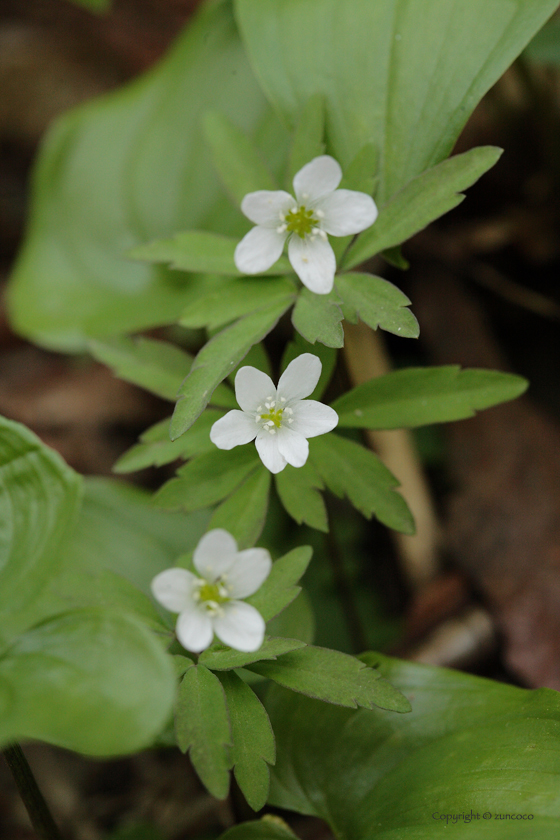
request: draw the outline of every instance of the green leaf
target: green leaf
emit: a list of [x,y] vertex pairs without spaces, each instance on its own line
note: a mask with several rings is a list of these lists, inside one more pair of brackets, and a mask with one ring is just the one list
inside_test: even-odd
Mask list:
[[169,435],[170,418],[166,418],[153,426],[141,435],[140,442],[127,451],[116,463],[113,467],[113,471],[117,473],[128,473],[143,469],[150,466],[162,466],[180,458],[185,459],[215,450],[215,446],[210,440],[209,433],[213,424],[223,416],[223,412],[207,408],[198,419],[195,424],[177,440],[171,442]]
[[264,527],[268,506],[271,477],[269,471],[264,468],[253,471],[214,512],[210,521],[209,528],[223,528],[231,533],[235,538],[240,549],[252,547],[258,539]]
[[557,16],[551,19],[537,34],[532,40],[526,48],[525,55],[531,60],[540,63],[549,64],[555,66],[560,65],[560,18]]
[[[82,486],[80,476],[67,466],[60,456],[41,442],[34,434],[20,424],[0,417],[0,547],[0,637],[6,637],[36,620],[34,610],[39,596],[60,569],[63,544],[71,530],[78,512]],[[33,611],[25,620],[23,612],[26,607]]]
[[300,169],[314,158],[323,154],[325,150],[324,137],[324,124],[325,118],[323,97],[319,95],[312,95],[303,106],[297,120],[289,155],[285,183],[286,190],[293,194],[293,178]]
[[275,745],[274,734],[266,710],[251,688],[236,674],[231,672],[220,674],[220,680],[225,691],[231,727],[233,746],[231,756],[233,762],[235,778],[249,805],[257,812],[266,804],[270,782],[268,765],[275,763]]
[[287,278],[255,279],[244,278],[226,283],[197,299],[182,312],[179,323],[184,327],[204,327],[214,329],[278,301],[282,303],[288,298],[295,297],[295,288],[293,283]]
[[307,341],[313,344],[318,340],[323,344],[332,348],[338,348],[344,346],[344,335],[341,323],[343,315],[338,304],[338,299],[336,295],[318,295],[311,292],[307,289],[303,288],[298,298],[292,314],[292,321],[295,328]]
[[468,0],[431,0],[430,4],[407,0],[352,0],[352,13],[348,14],[348,0],[235,0],[236,15],[250,60],[270,101],[290,126],[294,127],[301,109],[312,95],[324,96],[330,151],[345,169],[367,142],[373,144],[379,152],[377,199],[381,205],[415,176],[446,158],[478,101],[498,79],[559,4],[554,0]]
[[180,389],[179,397],[171,423],[171,438],[176,439],[188,429],[202,412],[212,397],[212,393],[217,386],[239,363],[253,345],[261,341],[273,328],[281,316],[291,305],[294,296],[286,295],[285,299],[246,316],[216,335],[204,346],[195,359],[191,370]]
[[273,635],[300,640],[308,644],[313,644],[315,633],[315,620],[309,597],[303,589],[296,599],[289,604],[283,612],[272,619],[267,624],[267,632]]
[[295,468],[289,465],[275,476],[276,487],[281,501],[285,509],[298,524],[304,523],[323,532],[328,532],[328,523],[327,514],[324,502],[319,490],[324,489],[324,484],[309,460],[302,468]]
[[104,341],[90,341],[88,346],[94,358],[111,368],[117,377],[143,388],[166,400],[174,401],[181,384],[192,365],[192,356],[177,346],[167,342],[139,336],[134,338],[122,336]]
[[138,750],[148,745],[162,728],[170,714],[175,690],[175,680],[170,659],[152,633],[132,617],[101,609],[83,609],[55,617],[21,635],[0,658],[0,680],[9,687],[11,703],[0,717],[0,745],[24,738],[36,739],[90,755],[117,755]]
[[214,450],[194,458],[177,471],[177,476],[164,484],[153,497],[153,503],[156,507],[172,510],[182,509],[188,511],[198,510],[217,503],[234,491],[243,480],[258,467],[258,457],[253,446],[244,446],[228,451]]
[[530,691],[462,673],[367,654],[368,664],[378,665],[382,675],[412,699],[412,713],[405,715],[339,709],[274,688],[267,696],[267,707],[277,739],[278,762],[274,770],[270,804],[325,818],[341,840],[432,840],[447,830],[432,814],[492,813],[533,814],[535,819],[523,824],[518,834],[516,823],[480,820],[448,826],[450,836],[468,840],[483,837],[493,840],[539,838],[552,840],[560,824],[560,802],[558,795],[560,776],[560,701],[557,693],[546,689]]
[[335,434],[330,434],[311,440],[310,453],[310,460],[324,482],[334,494],[340,497],[346,496],[356,509],[369,519],[374,514],[379,520],[389,527],[406,534],[414,534],[414,520],[403,497],[395,489],[400,484],[374,453],[359,444]]
[[245,600],[256,608],[267,622],[285,609],[297,596],[301,590],[297,583],[305,572],[312,556],[312,549],[308,546],[299,546],[274,562],[270,574],[258,591]]
[[[234,251],[240,239],[205,231],[183,231],[170,238],[157,240],[137,246],[126,253],[130,259],[152,263],[168,263],[171,269],[195,273],[204,273],[239,277],[240,273],[234,265]],[[283,274],[290,271],[290,264],[286,258],[282,258],[262,274],[273,275]]]
[[516,398],[526,390],[528,383],[522,378],[512,374],[480,369],[461,369],[457,365],[421,368],[408,368],[383,375],[357,386],[332,404],[339,415],[339,427],[389,429],[405,427],[412,428],[428,424],[454,421],[474,416],[475,412]]
[[215,174],[200,123],[202,115],[210,108],[218,109],[254,135],[280,171],[288,138],[277,120],[270,120],[270,111],[251,72],[228,3],[206,3],[165,58],[140,79],[65,114],[55,122],[44,143],[33,181],[32,216],[26,241],[14,271],[9,295],[11,318],[19,332],[46,346],[66,350],[83,350],[85,339],[138,331],[175,320],[191,294],[187,279],[168,269],[133,262],[124,255],[128,249],[147,241],[173,236],[177,231],[202,228],[242,235],[246,227],[240,213],[231,209]]
[[206,114],[203,121],[205,135],[210,148],[214,167],[236,207],[240,207],[242,200],[248,193],[260,190],[277,190],[278,186],[261,157],[260,152],[246,132],[220,111],[213,111]]
[[501,149],[489,146],[475,148],[465,153],[450,158],[414,178],[383,206],[375,223],[360,235],[350,249],[344,261],[345,268],[351,268],[363,262],[379,252],[388,250],[400,244],[458,205],[465,198],[461,191],[469,187],[497,162],[502,153]]
[[261,820],[242,823],[231,828],[220,836],[219,840],[297,840],[297,836],[293,833],[287,824],[279,817],[275,815],[267,814]]
[[260,648],[256,652],[249,653],[233,650],[226,646],[216,643],[200,655],[199,662],[210,670],[223,671],[244,667],[249,664],[263,660],[274,660],[281,655],[304,646],[304,642],[296,639],[267,637]]
[[337,291],[345,304],[355,310],[363,322],[373,329],[380,327],[385,330],[405,338],[417,338],[419,334],[419,326],[415,317],[408,308],[410,301],[396,286],[381,278],[368,274],[350,273],[337,276],[335,281]]
[[217,677],[202,665],[194,665],[187,670],[179,686],[175,718],[175,727],[178,745],[183,752],[189,751],[189,757],[199,777],[212,795],[219,799],[225,799],[229,789],[229,769],[231,765],[230,749],[232,741],[225,694],[221,684]]
[[285,654],[274,662],[259,662],[247,666],[250,670],[268,678],[287,688],[327,702],[352,708],[362,707],[372,709],[377,706],[381,708],[403,713],[410,711],[410,704],[404,696],[381,676],[377,670],[367,667],[357,659],[341,652],[313,646],[307,646],[298,650]]

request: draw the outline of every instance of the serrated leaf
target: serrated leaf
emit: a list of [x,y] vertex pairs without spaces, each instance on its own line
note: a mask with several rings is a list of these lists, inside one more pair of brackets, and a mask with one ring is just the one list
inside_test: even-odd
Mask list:
[[268,765],[275,762],[275,743],[274,734],[266,710],[251,688],[234,672],[220,674],[220,680],[225,691],[230,722],[233,744],[231,754],[235,777],[249,805],[257,812],[265,805],[268,796],[270,781]]
[[296,330],[310,343],[314,344],[317,340],[328,347],[335,348],[343,347],[344,342],[344,335],[341,323],[343,316],[338,303],[338,297],[332,294],[326,295],[318,295],[311,292],[307,289],[303,288],[298,298],[292,314],[292,322]]
[[387,331],[406,338],[417,338],[419,334],[419,325],[413,313],[407,308],[410,302],[407,296],[391,283],[381,278],[368,274],[350,273],[337,276],[335,282],[337,291],[345,304],[355,310],[363,322],[373,329],[380,327]]
[[289,689],[326,702],[353,708],[361,707],[371,709],[377,706],[381,708],[402,713],[410,711],[410,703],[401,693],[383,678],[377,670],[365,667],[358,659],[341,652],[313,646],[308,646],[284,655],[275,662],[259,662],[247,666],[250,670],[270,679]]
[[458,205],[465,198],[461,191],[469,187],[496,163],[502,153],[501,149],[489,146],[476,148],[450,158],[414,178],[395,195],[380,210],[378,218],[372,227],[362,233],[350,248],[344,262],[344,268],[352,268],[378,253],[400,244]]
[[427,424],[453,421],[472,417],[475,412],[515,398],[522,394],[528,386],[527,381],[517,375],[482,369],[462,369],[456,365],[427,368],[408,368],[380,376],[356,387],[335,401],[332,405],[339,415],[339,427],[386,429],[401,428],[412,428]]
[[225,799],[229,789],[229,770],[231,766],[231,733],[225,694],[221,684],[217,677],[201,664],[189,667],[179,686],[175,716],[175,728],[178,745],[183,752],[188,752],[192,763],[200,778],[212,795],[219,799]]
[[115,614],[113,610],[92,608],[78,610],[54,617],[20,635],[0,659],[0,681],[9,687],[10,703],[0,717],[0,745],[25,738],[36,739],[90,755],[117,755],[138,750],[148,745],[164,725],[170,713],[175,689],[175,680],[170,660],[153,633],[130,615]]
[[[433,814],[480,814],[470,824],[449,822],[449,835],[471,840],[481,836],[493,840],[538,838],[552,840],[560,824],[559,780],[560,776],[560,704],[557,692],[546,690],[531,691],[446,669],[430,667],[371,654],[364,657],[412,700],[412,713],[405,715],[346,710],[322,704],[273,687],[267,696],[267,707],[277,739],[278,761],[272,773],[271,804],[325,818],[343,840],[429,840],[448,831]],[[519,833],[513,820],[495,821],[494,813],[531,814],[534,820],[524,822]],[[491,812],[492,820],[483,820],[484,812]]]
[[[155,264],[162,263],[169,264],[169,268],[194,273],[203,273],[238,277],[240,273],[234,265],[234,251],[240,239],[206,231],[182,231],[167,239],[160,239],[137,246],[126,254],[131,259]],[[290,265],[287,258],[283,258],[262,274],[280,275],[290,270]]]
[[117,473],[128,473],[143,469],[150,466],[160,467],[180,458],[187,459],[207,452],[214,451],[215,446],[211,441],[209,435],[211,427],[215,422],[223,416],[223,412],[207,408],[198,419],[194,425],[178,439],[171,441],[169,435],[170,418],[166,418],[151,427],[141,435],[139,442],[120,457],[113,467],[113,471]]
[[253,447],[246,446],[227,451],[215,450],[195,457],[177,471],[177,476],[164,484],[153,497],[153,504],[158,507],[170,510],[182,509],[188,511],[198,510],[217,503],[233,492],[244,479],[258,467],[258,457]]
[[275,482],[279,497],[285,509],[298,524],[304,523],[323,532],[328,532],[328,523],[326,507],[320,492],[325,486],[309,460],[302,468],[295,468],[289,465],[275,476]]
[[312,95],[303,106],[298,117],[289,154],[285,182],[285,189],[293,195],[293,177],[300,169],[314,158],[323,154],[325,149],[324,136],[324,101],[322,95]]
[[82,486],[81,477],[65,464],[61,457],[21,424],[0,417],[0,620],[0,637],[7,638],[18,629],[23,629],[35,620],[32,613],[24,617],[24,610],[32,608],[38,597],[60,570],[64,542],[71,532],[79,509]]
[[210,521],[209,528],[223,528],[229,531],[235,538],[240,549],[252,547],[258,539],[264,526],[268,507],[270,484],[271,480],[269,470],[256,468],[231,494],[214,512]]
[[214,329],[278,301],[285,301],[286,296],[296,295],[294,284],[286,278],[274,278],[266,279],[261,277],[256,279],[246,278],[231,281],[199,297],[182,312],[179,323],[188,328],[204,327]]
[[312,556],[312,549],[308,546],[299,546],[274,562],[270,574],[258,591],[245,600],[256,608],[267,622],[288,606],[297,596],[302,589],[296,585],[305,572]]
[[171,423],[171,438],[176,439],[190,427],[208,404],[217,385],[225,379],[244,357],[250,348],[264,338],[273,328],[281,316],[291,305],[293,298],[290,294],[283,300],[244,317],[213,337],[200,351],[194,361],[191,370],[180,389],[179,397]]
[[274,660],[281,655],[304,646],[304,642],[296,639],[267,637],[257,651],[249,653],[234,650],[223,645],[216,643],[200,655],[199,662],[210,670],[223,671],[244,667],[248,664],[264,660]]
[[406,534],[414,534],[414,521],[405,500],[395,489],[400,484],[397,480],[372,451],[352,441],[335,434],[330,434],[311,440],[310,459],[322,479],[332,492],[339,497],[346,496],[356,509],[369,519],[374,514],[378,519],[389,527]]
[[180,386],[192,364],[192,356],[177,346],[167,342],[140,336],[133,338],[125,336],[121,336],[108,340],[101,341],[91,340],[88,346],[95,359],[112,368],[116,376],[126,381],[139,386],[164,399],[174,401]]

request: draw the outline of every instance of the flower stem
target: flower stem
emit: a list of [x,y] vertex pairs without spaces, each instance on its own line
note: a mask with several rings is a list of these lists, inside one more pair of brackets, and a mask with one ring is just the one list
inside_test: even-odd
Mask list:
[[33,828],[41,840],[63,840],[40,790],[30,767],[20,746],[16,743],[4,749],[3,753],[28,814]]

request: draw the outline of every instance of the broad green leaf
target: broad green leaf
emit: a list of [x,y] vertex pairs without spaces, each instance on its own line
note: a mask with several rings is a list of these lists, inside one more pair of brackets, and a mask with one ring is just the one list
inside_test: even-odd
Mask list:
[[170,418],[166,418],[151,427],[141,435],[140,442],[127,451],[116,463],[113,467],[113,471],[117,473],[128,473],[143,469],[150,466],[162,466],[180,458],[185,460],[194,456],[213,451],[216,447],[210,440],[209,433],[213,424],[223,416],[223,412],[207,408],[198,419],[196,423],[178,439],[171,441],[169,437]]
[[311,292],[307,289],[303,288],[298,298],[292,314],[292,321],[295,328],[309,343],[314,344],[317,340],[328,347],[335,348],[343,347],[344,342],[344,335],[341,323],[343,315],[338,304],[338,297],[332,294],[326,295],[318,295]]
[[395,489],[400,484],[373,452],[361,445],[335,434],[330,434],[312,440],[310,448],[310,460],[324,482],[334,494],[340,497],[346,496],[356,509],[369,519],[373,515],[387,526],[403,533],[410,534],[414,533],[414,522],[405,500]]
[[263,660],[276,660],[278,656],[305,646],[305,642],[296,639],[267,637],[260,648],[256,652],[248,653],[234,650],[223,645],[216,643],[200,655],[199,662],[209,669],[216,671],[224,671],[244,667],[249,664]]
[[540,63],[549,64],[556,66],[560,66],[560,19],[557,15],[549,21],[538,33],[532,40],[527,47],[525,54],[530,60]]
[[179,397],[171,423],[171,438],[176,439],[188,429],[202,412],[212,397],[214,390],[239,363],[253,345],[261,341],[273,328],[283,313],[289,308],[293,299],[293,295],[286,295],[284,300],[268,306],[239,320],[216,335],[204,346],[195,359],[191,370],[180,389]]
[[226,190],[232,199],[236,207],[240,207],[242,200],[248,193],[260,190],[274,190],[278,187],[260,154],[260,152],[246,132],[224,114],[216,111],[206,113],[203,121],[205,135],[211,151],[213,164]]
[[214,512],[210,521],[209,528],[223,528],[229,531],[235,538],[240,549],[252,547],[258,539],[264,527],[268,506],[271,475],[265,468],[258,468],[249,475]]
[[243,278],[226,283],[197,299],[182,312],[179,323],[184,327],[204,327],[214,329],[278,301],[284,302],[288,296],[295,296],[295,288],[293,283],[286,278],[256,279]]
[[524,392],[528,385],[527,381],[517,375],[482,369],[461,369],[455,365],[438,367],[402,369],[376,378],[357,386],[332,404],[339,415],[339,427],[373,428],[377,429],[410,428],[433,423],[448,422],[474,416],[475,412],[515,398]]
[[229,783],[231,733],[226,701],[224,691],[218,678],[202,665],[194,665],[187,670],[179,686],[175,716],[175,728],[178,745],[183,752],[187,752],[196,771],[207,788],[216,798],[223,799],[228,795]]
[[336,289],[346,306],[351,307],[367,325],[374,329],[380,328],[405,338],[417,338],[419,334],[419,325],[413,313],[407,308],[411,301],[398,288],[391,283],[383,279],[372,275],[359,273],[351,273],[336,276]]
[[298,524],[304,523],[323,532],[328,532],[328,522],[326,508],[320,492],[325,487],[309,460],[302,468],[295,468],[289,465],[275,476],[275,482],[279,497],[285,509]]
[[71,530],[78,512],[81,493],[81,478],[67,466],[60,456],[41,442],[35,435],[19,423],[0,417],[0,638],[6,638],[17,629],[24,629],[27,625],[22,613],[28,606],[32,611],[27,620],[34,623],[34,610],[38,597],[60,570],[63,544]]
[[266,710],[251,688],[234,672],[220,674],[220,680],[225,691],[232,735],[232,747],[231,756],[234,767],[234,774],[241,790],[253,810],[258,811],[266,804],[270,783],[269,764],[275,763],[275,745],[274,734]]
[[378,670],[366,667],[360,660],[341,652],[313,646],[307,646],[298,650],[285,654],[273,662],[261,662],[248,665],[248,669],[270,679],[287,688],[327,702],[352,708],[362,707],[372,709],[377,706],[383,709],[399,712],[409,712],[411,707],[409,702],[403,695],[381,676]]
[[[273,776],[270,802],[274,805],[326,818],[340,840],[431,840],[442,833],[470,840],[480,837],[496,840],[514,838],[552,840],[560,825],[560,702],[558,693],[545,689],[530,691],[458,672],[365,654],[368,664],[379,665],[381,674],[411,699],[412,712],[407,715],[338,709],[275,688],[267,695],[267,707],[277,739],[278,760]],[[534,814],[534,820],[521,826],[492,820],[446,826],[432,816],[434,812],[458,814],[472,812]]]
[[501,149],[489,146],[475,148],[465,153],[451,157],[411,180],[381,208],[378,218],[374,224],[360,235],[350,249],[344,261],[344,268],[351,268],[363,262],[379,252],[388,250],[404,242],[429,224],[461,203],[464,197],[461,191],[472,185],[489,169],[496,163],[502,153]]
[[303,106],[297,120],[288,159],[288,164],[285,181],[285,189],[293,195],[293,179],[295,174],[305,165],[315,158],[323,154],[325,149],[324,138],[324,122],[325,118],[323,97],[318,96],[311,96]]
[[214,447],[213,451],[197,456],[178,469],[177,476],[164,484],[153,497],[153,503],[156,507],[172,510],[182,509],[186,511],[195,511],[217,503],[233,492],[246,477],[257,469],[259,461],[254,447],[246,446],[227,451],[218,450]]
[[298,332],[294,333],[293,340],[287,343],[281,362],[281,373],[285,370],[289,363],[298,356],[304,353],[311,353],[320,359],[322,366],[320,378],[314,390],[310,396],[311,399],[320,400],[328,386],[336,366],[338,355],[336,349],[325,346],[321,343],[311,344],[302,337]]
[[117,755],[138,750],[148,745],[163,727],[171,711],[176,682],[170,659],[152,633],[133,618],[107,609],[83,609],[56,616],[22,634],[0,658],[0,678],[9,687],[11,704],[0,717],[0,744],[24,738],[36,739],[90,755]]
[[350,14],[348,0],[236,0],[235,9],[247,52],[266,95],[290,126],[294,127],[301,109],[312,95],[324,96],[330,150],[345,169],[366,143],[373,143],[379,153],[377,200],[382,204],[414,177],[447,157],[476,104],[507,68],[558,5],[557,0],[432,0],[428,3],[411,0],[352,0]]
[[177,231],[201,228],[239,235],[247,228],[240,213],[231,208],[215,175],[201,125],[201,117],[210,107],[234,118],[241,128],[249,130],[280,172],[288,140],[279,122],[270,120],[270,111],[250,69],[235,26],[229,3],[206,3],[166,57],[140,79],[68,113],[55,122],[44,143],[33,181],[32,215],[28,234],[14,272],[9,295],[11,318],[18,331],[44,345],[63,350],[82,350],[87,337],[102,337],[137,331],[175,320],[191,292],[186,278],[161,267],[133,262],[125,256],[128,250],[147,241],[173,236]]
[[267,814],[261,820],[243,823],[237,825],[231,828],[220,836],[219,840],[297,840],[297,836],[293,833],[287,824],[279,816]]
[[[241,275],[234,263],[234,251],[240,239],[206,231],[185,231],[176,234],[170,238],[157,240],[137,246],[129,251],[127,255],[130,259],[152,263],[168,263],[171,269],[220,275],[233,276]],[[290,264],[286,258],[282,258],[263,274],[279,275],[290,271]],[[191,290],[196,292],[196,286]]]
[[245,600],[256,608],[267,622],[285,609],[297,596],[301,590],[297,583],[305,572],[312,556],[312,549],[308,546],[299,546],[274,562],[270,574],[258,591]]

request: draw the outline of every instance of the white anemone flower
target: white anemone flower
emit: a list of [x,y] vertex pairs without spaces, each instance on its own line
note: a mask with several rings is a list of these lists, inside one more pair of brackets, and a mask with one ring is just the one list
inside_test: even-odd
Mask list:
[[332,408],[314,400],[304,399],[314,391],[321,373],[322,365],[318,357],[305,352],[290,363],[280,378],[277,389],[267,374],[251,366],[240,367],[235,379],[236,398],[242,410],[232,410],[213,424],[209,437],[218,448],[228,450],[255,440],[257,451],[265,467],[273,473],[278,473],[288,464],[301,468],[307,461],[309,450],[308,438],[330,432],[338,424],[338,415]]
[[253,548],[238,552],[236,540],[225,529],[214,529],[203,536],[194,551],[193,562],[200,577],[182,568],[170,568],[157,575],[151,582],[152,592],[157,601],[171,612],[179,613],[176,625],[176,635],[183,647],[191,652],[200,653],[212,643],[214,634],[225,644],[234,649],[245,652],[253,652],[260,648],[264,640],[265,622],[259,612],[252,606],[241,601],[259,589],[271,570],[271,559],[268,551],[262,548]]
[[286,239],[288,239],[288,256],[294,270],[304,285],[311,291],[318,294],[327,294],[332,290],[336,266],[335,255],[326,234],[340,237],[359,233],[372,225],[379,214],[372,197],[362,192],[337,188],[342,178],[342,168],[332,156],[325,155],[312,159],[293,178],[295,200],[288,192],[263,190],[246,194],[240,207],[245,216],[256,224],[237,245],[234,257],[236,267],[244,274],[259,274],[270,268],[281,256]]

